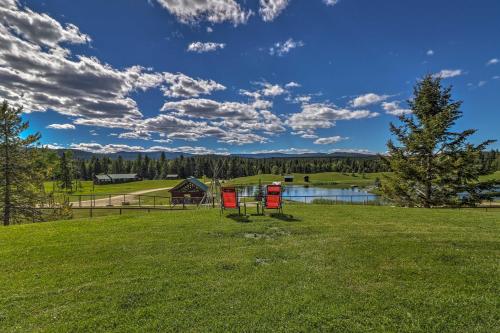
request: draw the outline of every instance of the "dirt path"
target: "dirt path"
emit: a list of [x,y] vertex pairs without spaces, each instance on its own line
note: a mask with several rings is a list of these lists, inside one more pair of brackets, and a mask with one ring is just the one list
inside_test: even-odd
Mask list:
[[[139,195],[171,189],[173,187],[167,187],[165,188],[160,188],[144,190],[118,195],[113,195],[106,197],[102,198],[102,195],[96,195],[96,197],[101,199],[96,199],[93,203],[94,208],[95,207],[118,206],[122,206],[124,201],[130,204],[135,204],[138,200],[137,196]],[[77,201],[73,201],[73,207],[90,207],[92,204],[92,200],[84,200],[86,201],[81,201],[81,203]]]

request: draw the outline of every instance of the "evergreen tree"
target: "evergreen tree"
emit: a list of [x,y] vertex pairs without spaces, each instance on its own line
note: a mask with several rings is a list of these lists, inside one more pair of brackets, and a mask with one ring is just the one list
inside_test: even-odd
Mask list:
[[61,156],[59,166],[59,187],[65,190],[72,190],[73,185],[72,154],[70,151],[64,151]]
[[35,219],[38,215],[36,207],[40,202],[43,186],[43,173],[40,152],[33,146],[39,141],[40,137],[38,133],[25,136],[21,134],[29,128],[29,122],[23,122],[21,118],[22,108],[16,108],[9,107],[8,103],[4,101],[0,108],[0,187],[0,209],[3,219],[3,224],[7,225],[27,219]]
[[391,139],[388,143],[389,157],[384,159],[394,173],[390,176],[386,176],[382,184],[382,189],[385,195],[397,204],[405,206],[430,207],[457,204],[459,200],[459,193],[467,191],[469,203],[474,203],[480,200],[480,192],[489,185],[479,183],[478,179],[482,169],[479,158],[482,152],[491,141],[486,141],[478,145],[474,145],[467,142],[468,138],[477,131],[471,129],[456,133],[452,129],[457,119],[461,117],[460,109],[462,102],[452,100],[451,87],[446,88],[442,87],[440,79],[429,75],[417,84],[414,90],[414,98],[408,102],[413,114],[400,116],[401,125],[397,126],[391,123],[390,129],[401,146],[397,146]]

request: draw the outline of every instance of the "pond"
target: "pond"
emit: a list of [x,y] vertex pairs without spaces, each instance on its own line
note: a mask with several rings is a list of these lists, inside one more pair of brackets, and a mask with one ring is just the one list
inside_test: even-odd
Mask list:
[[[288,200],[309,203],[316,199],[326,199],[336,201],[353,202],[360,203],[368,201],[377,200],[378,196],[370,193],[363,189],[359,188],[345,189],[323,186],[286,185],[284,187],[283,199]],[[257,185],[247,186],[239,187],[239,193],[241,197],[251,197],[256,194],[258,187]],[[265,190],[265,186],[263,186],[263,191]]]

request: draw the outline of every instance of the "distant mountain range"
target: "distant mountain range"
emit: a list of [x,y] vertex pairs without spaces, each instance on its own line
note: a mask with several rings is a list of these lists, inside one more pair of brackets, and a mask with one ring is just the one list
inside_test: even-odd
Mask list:
[[[316,158],[320,157],[339,158],[372,158],[377,155],[352,152],[335,152],[333,153],[312,153],[296,154],[274,153],[244,154],[232,154],[228,156],[234,156],[248,158],[266,159],[267,158]],[[139,153],[152,159],[159,159],[162,152],[131,152],[127,151],[112,153],[96,153],[73,149],[57,149],[56,152],[60,155],[65,151],[71,151],[76,159],[83,159],[87,160],[92,158],[93,156],[100,157],[108,157],[112,159],[116,159],[120,156],[126,160],[131,160],[136,159]],[[197,156],[192,154],[180,152],[165,152],[166,159],[173,159],[182,156],[186,157]]]

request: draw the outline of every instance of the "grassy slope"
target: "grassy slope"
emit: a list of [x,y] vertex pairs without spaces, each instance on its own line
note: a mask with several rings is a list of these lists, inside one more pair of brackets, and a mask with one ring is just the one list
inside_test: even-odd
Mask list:
[[[160,188],[172,187],[178,184],[182,180],[147,180],[143,181],[118,184],[102,185],[96,185],[94,194],[124,194],[144,190]],[[80,191],[72,193],[76,195],[83,194],[88,194],[92,193],[93,187],[91,181],[83,181],[82,183],[83,189]],[[45,188],[47,192],[51,191],[53,187],[52,182],[45,182]]]
[[295,216],[296,221],[285,221],[271,217],[250,217],[251,223],[238,223],[226,217],[220,220],[217,210],[186,211],[146,214],[142,217],[128,216],[17,226],[0,229],[0,331],[197,331],[328,331],[351,332],[358,331],[493,332],[500,326],[499,299],[500,216],[498,212],[404,209],[385,207],[315,206],[289,206],[287,211]]
[[[342,187],[348,187],[352,185],[365,186],[372,185],[376,178],[381,178],[383,173],[369,173],[365,174],[365,178],[360,174],[356,174],[353,176],[350,174],[345,174],[333,172],[329,172],[325,173],[309,174],[310,180],[309,184],[330,184]],[[242,185],[257,184],[260,178],[263,184],[275,181],[283,181],[283,177],[278,175],[263,174],[259,175],[233,179],[229,183],[237,185]],[[292,174],[295,176],[294,180],[294,184],[308,184],[303,181],[306,174]]]
[[496,171],[496,172],[490,175],[485,176],[481,176],[480,179],[481,180],[483,181],[488,180],[496,180],[500,181],[500,171]]

